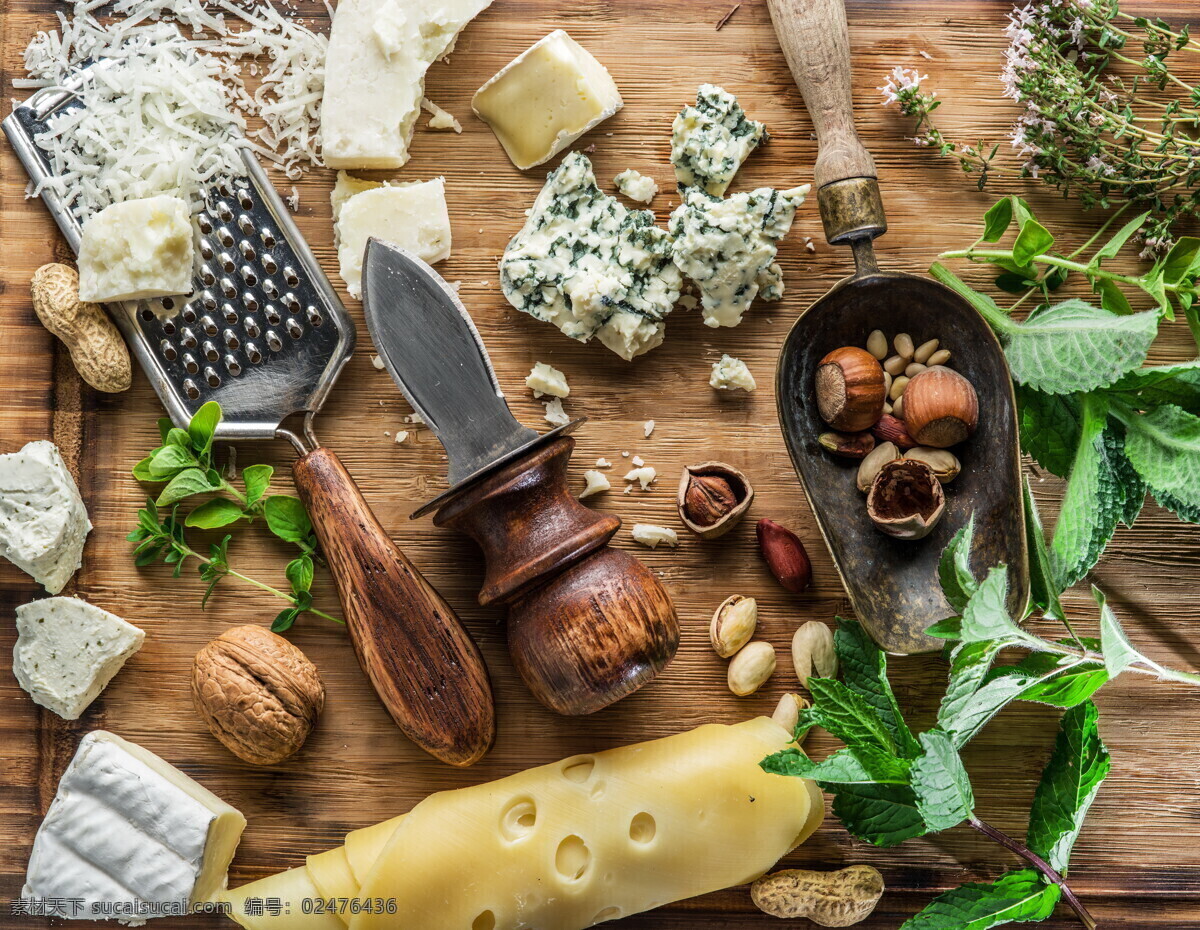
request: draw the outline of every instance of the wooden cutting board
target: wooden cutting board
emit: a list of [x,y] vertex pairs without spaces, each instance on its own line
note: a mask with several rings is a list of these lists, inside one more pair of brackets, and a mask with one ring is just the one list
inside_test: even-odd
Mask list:
[[[203,611],[194,570],[174,581],[163,566],[135,570],[124,538],[145,495],[128,470],[155,442],[159,402],[139,372],[130,393],[108,398],[81,387],[62,349],[35,321],[27,293],[32,271],[67,252],[38,200],[24,200],[22,172],[7,146],[0,146],[0,453],[51,437],[71,462],[95,525],[73,591],[145,628],[147,642],[79,722],[68,723],[30,703],[9,672],[13,608],[41,593],[23,573],[0,565],[0,927],[39,927],[46,922],[9,916],[7,901],[19,893],[32,838],[82,733],[106,727],[157,752],[243,811],[250,822],[230,873],[233,886],[303,862],[304,856],[339,844],[345,832],[403,812],[432,791],[474,784],[569,755],[659,737],[706,722],[771,712],[780,693],[796,687],[786,649],[798,623],[848,613],[847,601],[800,492],[777,427],[772,386],[777,349],[795,316],[851,268],[848,254],[823,243],[814,201],[803,207],[780,253],[788,290],[782,303],[757,305],[737,330],[712,330],[681,309],[670,318],[666,344],[630,365],[597,345],[581,346],[514,310],[499,295],[495,262],[540,187],[545,171],[517,172],[468,105],[474,89],[519,52],[554,28],[564,28],[609,66],[625,97],[625,109],[586,138],[602,184],[628,166],[656,177],[664,191],[653,204],[661,224],[677,202],[668,159],[671,118],[704,81],[724,84],[773,132],[772,144],[749,160],[735,184],[789,186],[810,180],[815,151],[807,116],[780,55],[763,0],[746,1],[718,32],[730,0],[496,0],[461,36],[453,60],[430,71],[427,95],[462,120],[462,135],[419,129],[401,180],[446,176],[455,252],[438,270],[461,286],[515,413],[529,425],[545,425],[522,379],[536,360],[554,364],[570,378],[569,413],[591,417],[579,434],[572,481],[602,455],[626,470],[625,452],[643,457],[662,476],[649,492],[615,490],[588,502],[626,521],[616,540],[659,573],[678,604],[684,635],[677,659],[650,688],[586,720],[557,717],[530,699],[507,661],[500,612],[476,606],[481,560],[470,542],[407,515],[444,488],[445,458],[427,429],[393,443],[408,408],[386,374],[374,369],[358,302],[346,299],[360,330],[360,347],[316,424],[321,440],[337,451],[396,540],[454,606],[482,646],[495,686],[500,731],[492,754],[470,770],[452,770],[413,748],[394,727],[367,686],[342,629],[306,616],[290,636],[319,666],[329,693],[324,717],[301,753],[287,764],[263,768],[242,764],[211,737],[192,708],[187,679],[194,652],[231,624],[270,622],[280,603],[227,579]],[[1028,184],[979,194],[956,170],[905,141],[912,128],[875,90],[893,65],[920,66],[942,93],[942,121],[968,139],[1001,140],[1016,111],[997,86],[1008,3],[982,0],[848,0],[859,124],[878,165],[892,231],[878,243],[880,263],[920,273],[937,252],[971,242],[993,194],[1020,189],[1054,230],[1082,242],[1101,220]],[[1123,678],[1101,693],[1102,729],[1114,762],[1073,858],[1072,883],[1105,927],[1200,927],[1200,690]],[[1200,667],[1191,627],[1200,617],[1195,581],[1200,531],[1149,505],[1134,530],[1121,530],[1094,575],[1135,639],[1153,655],[1181,667]],[[995,876],[1015,861],[965,828],[883,851],[856,843],[832,819],[786,862],[821,869],[868,861],[883,871],[889,891],[865,928],[893,928],[945,887]],[[1054,711],[1026,704],[1006,711],[966,751],[984,819],[1021,836],[1034,786],[1053,739]],[[711,544],[685,536],[678,550],[636,548],[627,530],[635,521],[676,525],[674,489],[681,465],[722,458],[746,471],[758,489],[750,521]],[[706,635],[712,610],[735,592],[759,599],[762,632],[784,659],[770,685],[751,698],[733,698]],[[740,888],[613,923],[624,930],[770,927]],[[809,545],[816,580],[806,596],[790,597],[768,576],[755,550],[753,521],[766,516],[793,527]],[[31,33],[54,23],[51,0],[6,0],[2,19],[5,98],[25,96],[11,86]],[[330,275],[336,271],[328,202],[333,173],[314,169],[299,184],[298,221]],[[893,661],[899,699],[927,726],[945,677],[937,657]],[[238,531],[230,551],[235,567],[279,585],[286,553],[258,527]],[[754,395],[718,394],[706,385],[711,363],[725,351],[746,360],[761,386]],[[1166,325],[1150,359],[1157,364],[1192,357],[1185,325]],[[238,463],[270,462],[286,477],[293,453],[281,442],[239,446]],[[1053,519],[1062,483],[1036,476],[1033,487],[1048,521]],[[1182,23],[1191,3],[1161,2],[1126,4]],[[1067,599],[1087,630],[1095,608],[1081,587]],[[318,576],[318,606],[337,612],[331,581]],[[328,27],[321,2],[298,0],[301,13]],[[219,920],[172,920],[172,927],[210,927]],[[1064,907],[1048,927],[1078,926]],[[814,736],[818,752],[835,744]]]

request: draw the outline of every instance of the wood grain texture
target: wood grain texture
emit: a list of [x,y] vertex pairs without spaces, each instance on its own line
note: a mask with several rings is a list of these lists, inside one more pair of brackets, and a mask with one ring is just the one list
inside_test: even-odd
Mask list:
[[[612,69],[626,107],[583,140],[603,180],[630,166],[655,177],[663,189],[653,205],[661,226],[677,201],[668,156],[671,119],[704,80],[723,83],[774,136],[742,169],[734,189],[809,182],[816,153],[811,124],[777,44],[763,0],[747,0],[719,33],[713,28],[734,0],[498,0],[463,33],[451,63],[431,70],[427,94],[464,123],[462,136],[418,129],[411,163],[395,176],[406,181],[446,175],[455,252],[438,270],[461,287],[514,411],[526,424],[540,424],[542,409],[522,383],[535,360],[555,364],[571,379],[570,414],[588,414],[569,477],[574,488],[600,455],[628,469],[622,450],[641,455],[664,476],[650,490],[588,498],[597,509],[625,520],[676,525],[674,477],[685,463],[721,459],[745,471],[757,490],[749,518],[719,541],[684,538],[679,549],[636,550],[677,603],[683,632],[678,657],[651,686],[593,717],[566,721],[533,701],[508,661],[502,608],[475,602],[484,571],[473,542],[406,515],[444,489],[445,459],[434,437],[403,423],[408,409],[386,374],[373,369],[357,302],[347,301],[363,339],[321,417],[322,438],[339,451],[387,530],[456,610],[481,647],[496,690],[498,733],[494,751],[468,771],[443,766],[405,740],[368,688],[343,629],[305,617],[290,636],[322,670],[328,706],[304,749],[285,764],[262,768],[239,763],[211,736],[191,706],[187,677],[195,652],[224,629],[243,622],[267,623],[280,607],[274,598],[226,580],[201,612],[202,583],[189,571],[176,582],[162,566],[135,571],[123,539],[145,494],[128,470],[155,442],[159,405],[140,372],[127,395],[105,398],[79,386],[58,344],[35,322],[27,282],[38,265],[66,255],[50,220],[36,202],[26,202],[17,160],[0,144],[0,385],[0,452],[49,436],[75,464],[94,525],[76,591],[148,630],[147,642],[80,721],[68,724],[32,705],[9,672],[13,609],[39,593],[23,574],[0,562],[0,838],[0,906],[19,892],[32,837],[82,733],[103,725],[156,751],[242,810],[251,822],[230,874],[234,885],[304,862],[304,856],[338,845],[347,831],[405,811],[433,790],[468,785],[564,757],[769,711],[795,681],[785,667],[754,697],[737,699],[724,688],[725,666],[707,643],[711,612],[731,593],[758,599],[761,635],[784,654],[798,623],[849,613],[848,601],[804,501],[779,430],[770,379],[790,322],[849,269],[845,251],[824,244],[814,203],[804,207],[779,254],[788,290],[781,304],[759,304],[735,330],[708,330],[694,313],[675,311],[664,346],[629,364],[598,346],[582,346],[512,310],[498,292],[495,261],[541,186],[544,171],[517,172],[468,105],[475,89],[516,54],[554,28],[564,28]],[[1066,243],[1082,243],[1101,221],[1033,184],[1013,184],[978,193],[956,168],[912,147],[908,122],[879,105],[878,87],[894,64],[918,67],[940,91],[944,126],[970,141],[1001,142],[1018,109],[1000,93],[1004,0],[849,0],[848,9],[859,132],[877,164],[892,227],[876,244],[884,267],[923,274],[936,252],[973,242],[983,210],[998,193],[1020,191]],[[1200,928],[1200,691],[1121,678],[1101,693],[1102,731],[1115,763],[1072,857],[1072,881],[1105,928]],[[1162,662],[1200,668],[1195,638],[1200,530],[1150,506],[1132,529],[1122,528],[1090,579],[1103,587],[1137,643]],[[883,851],[855,842],[831,819],[785,863],[822,869],[867,861],[882,870],[889,891],[863,930],[892,930],[941,888],[994,876],[1016,862],[964,828]],[[1054,711],[1030,705],[1010,708],[973,742],[966,755],[985,819],[1018,836],[1053,739]],[[610,924],[620,930],[773,927],[741,887]],[[760,516],[778,520],[801,534],[813,559],[814,583],[803,598],[790,597],[770,578],[757,553],[752,525]],[[55,22],[52,0],[7,0],[0,21],[6,99],[30,34]],[[937,657],[893,661],[898,696],[918,726],[929,726],[946,671]],[[299,223],[330,274],[336,269],[328,202],[332,172],[314,171],[299,183]],[[288,550],[251,526],[230,547],[236,568],[279,584]],[[709,367],[724,351],[746,360],[763,388],[732,398],[707,387]],[[1155,364],[1192,357],[1186,326],[1166,325],[1150,356]],[[1140,0],[1122,6],[1180,24],[1197,15],[1191,0]],[[285,474],[293,454],[285,444],[239,446],[239,462],[267,461]],[[1031,471],[1037,500],[1052,525],[1063,484]],[[1082,585],[1066,599],[1084,634],[1095,634],[1095,606]],[[337,611],[332,583],[318,576],[318,607]],[[23,930],[47,925],[3,913],[0,926]],[[200,919],[171,921],[180,930],[223,925]],[[299,0],[303,15],[324,16],[319,1]],[[1079,926],[1062,910],[1047,930]],[[816,733],[811,747],[824,753],[837,743]],[[613,544],[634,551],[626,529]],[[968,279],[983,287],[989,276],[979,269]],[[400,446],[387,433],[412,433]]]

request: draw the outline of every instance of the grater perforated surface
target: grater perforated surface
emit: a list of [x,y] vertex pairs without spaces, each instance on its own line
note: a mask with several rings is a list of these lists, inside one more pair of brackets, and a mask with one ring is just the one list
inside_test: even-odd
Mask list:
[[[352,321],[254,155],[247,149],[242,153],[248,174],[207,193],[204,209],[193,217],[197,261],[191,296],[122,302],[107,305],[175,424],[183,426],[206,401],[219,401],[225,414],[217,434],[222,438],[273,438],[281,422],[296,411],[317,411],[354,347],[355,335]],[[53,115],[82,104],[68,89],[39,91],[3,121],[3,129],[34,183],[52,176],[50,161],[33,139]],[[44,188],[41,197],[74,251],[78,252],[82,226],[53,188]]]

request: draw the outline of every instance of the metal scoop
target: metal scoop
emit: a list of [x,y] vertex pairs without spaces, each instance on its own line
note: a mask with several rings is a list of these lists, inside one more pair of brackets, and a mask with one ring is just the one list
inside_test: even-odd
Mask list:
[[[811,306],[794,324],[781,351],[776,386],[781,427],[794,465],[859,620],[883,649],[898,655],[933,651],[943,644],[923,631],[955,612],[940,593],[938,559],[952,535],[975,516],[972,564],[979,570],[1004,562],[1010,568],[1010,610],[1017,614],[1028,599],[1029,582],[1015,398],[1001,346],[983,319],[957,294],[929,278],[879,270],[871,241],[887,229],[873,160],[860,141],[853,124],[848,33],[843,0],[768,0],[771,17],[785,56],[814,123],[820,149],[814,172],[825,236],[831,244],[850,244],[857,269]],[[898,541],[879,532],[868,518],[863,497],[854,486],[857,463],[835,458],[818,445],[818,436],[827,429],[817,414],[814,373],[822,356],[841,346],[864,346],[869,332],[878,328],[891,335],[906,331],[918,343],[936,337],[953,352],[952,366],[972,383],[979,397],[979,426],[969,441],[953,450],[963,464],[960,475],[946,487],[946,513],[932,534],[919,541]]]

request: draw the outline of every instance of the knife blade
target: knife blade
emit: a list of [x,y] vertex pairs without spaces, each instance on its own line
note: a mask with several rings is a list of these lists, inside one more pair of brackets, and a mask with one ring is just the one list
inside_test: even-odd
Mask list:
[[449,458],[449,481],[453,487],[495,466],[542,438],[537,432],[520,424],[510,411],[474,322],[452,288],[426,262],[404,249],[371,237],[366,248],[362,275],[364,311],[367,327],[385,367],[415,411],[437,436]]

